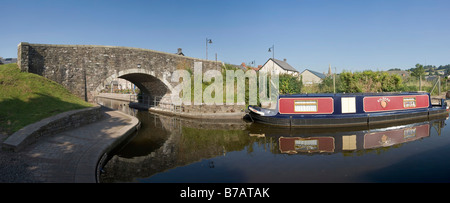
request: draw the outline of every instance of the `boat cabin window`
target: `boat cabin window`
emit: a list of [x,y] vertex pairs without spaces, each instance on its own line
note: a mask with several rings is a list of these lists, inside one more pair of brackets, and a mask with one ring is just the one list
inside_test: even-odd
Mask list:
[[416,137],[416,128],[408,128],[410,129],[405,129],[404,132],[404,139],[407,139]]
[[342,150],[356,150],[357,148],[356,141],[357,143],[356,139],[356,135],[349,135],[347,136],[342,136],[342,144],[343,142]]
[[404,108],[415,108],[416,106],[416,101],[415,97],[404,97],[403,100],[403,104]]
[[356,113],[356,106],[355,97],[342,97],[341,99],[342,113]]
[[295,108],[294,111],[297,112],[317,112],[318,110],[318,101],[316,100],[296,100],[294,103]]
[[304,151],[317,150],[318,148],[318,140],[295,140],[295,149],[299,151]]

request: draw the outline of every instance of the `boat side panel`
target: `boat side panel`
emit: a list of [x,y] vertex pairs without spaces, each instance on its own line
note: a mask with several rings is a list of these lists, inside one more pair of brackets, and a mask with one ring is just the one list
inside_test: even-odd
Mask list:
[[[365,112],[379,112],[386,111],[405,110],[410,109],[429,108],[429,95],[406,95],[404,96],[372,96],[364,97],[363,103]],[[407,100],[412,99],[415,105],[409,106]]]
[[[334,111],[334,101],[332,97],[303,97],[301,98],[280,98],[279,101],[279,113],[282,114],[332,114]],[[310,101],[314,103],[316,103],[317,107],[316,108],[317,111],[312,112],[298,111],[295,110],[295,102],[298,101]]]
[[368,133],[364,135],[364,149],[368,149],[375,148],[390,146],[411,141],[430,136],[430,124],[425,124],[423,125],[387,131],[377,132]]

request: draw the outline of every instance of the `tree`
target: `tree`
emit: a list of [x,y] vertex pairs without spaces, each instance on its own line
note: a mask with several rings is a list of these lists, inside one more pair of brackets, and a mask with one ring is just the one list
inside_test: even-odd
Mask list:
[[425,70],[423,66],[424,65],[418,64],[415,65],[416,68],[413,68],[411,73],[412,76],[419,78],[419,89],[421,92],[422,88],[422,78],[423,78],[425,74]]
[[417,68],[414,68],[411,70],[411,72],[412,70],[411,75],[417,78],[423,77],[425,75],[425,71],[424,66],[420,64],[416,64],[415,67]]

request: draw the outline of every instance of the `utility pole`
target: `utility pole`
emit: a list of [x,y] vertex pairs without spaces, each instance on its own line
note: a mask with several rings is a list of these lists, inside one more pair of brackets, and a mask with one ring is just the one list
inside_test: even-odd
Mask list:
[[[332,72],[333,82],[333,92],[336,93],[336,71],[336,67],[334,67],[335,71],[333,74]],[[329,66],[329,72],[331,72],[331,63]]]

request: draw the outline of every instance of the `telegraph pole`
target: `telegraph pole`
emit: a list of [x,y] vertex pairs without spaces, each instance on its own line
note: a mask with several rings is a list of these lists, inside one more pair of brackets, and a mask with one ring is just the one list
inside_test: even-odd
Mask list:
[[[335,81],[336,71],[336,66],[335,69],[335,73],[333,73],[333,85],[334,93],[336,93]],[[331,64],[329,68],[331,69]]]

